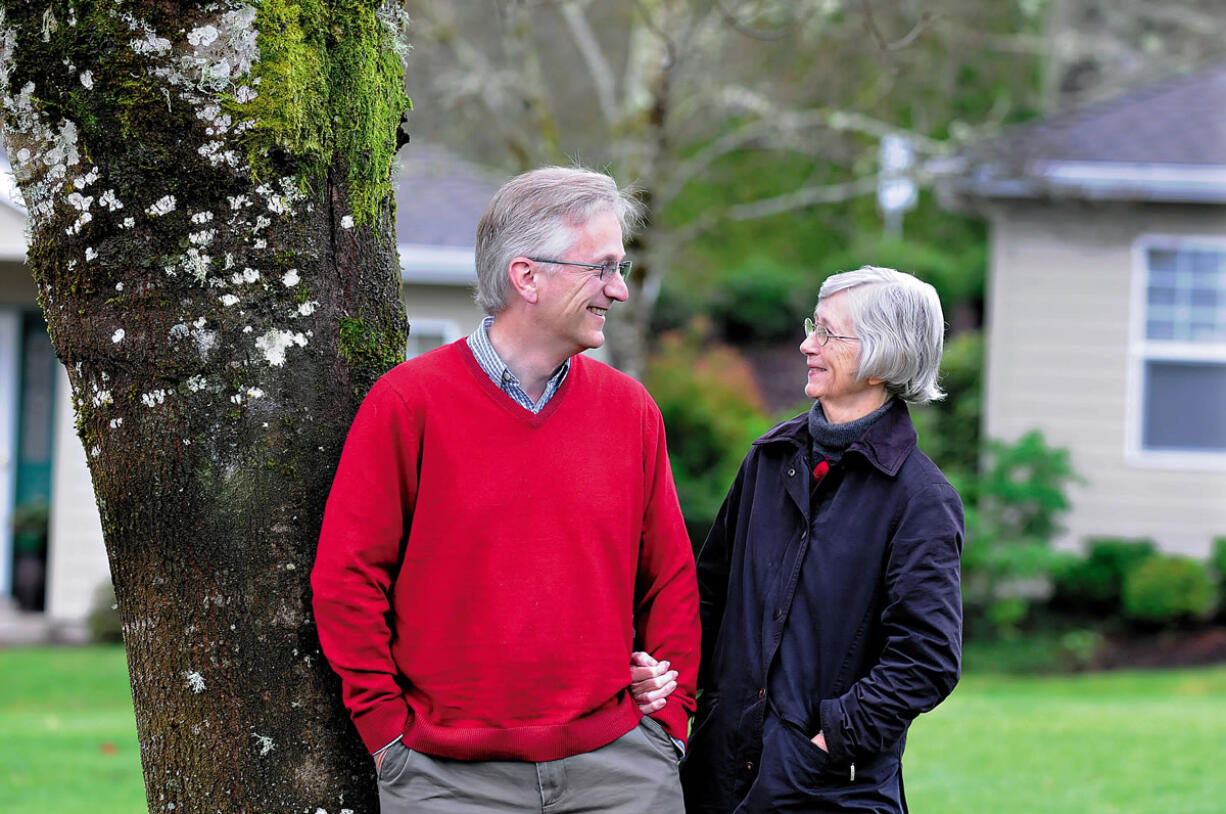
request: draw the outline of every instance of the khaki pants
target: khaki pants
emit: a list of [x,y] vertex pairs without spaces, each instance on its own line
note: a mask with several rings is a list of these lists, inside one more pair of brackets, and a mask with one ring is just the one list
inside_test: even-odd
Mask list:
[[487,814],[491,812],[539,812],[543,814],[644,814],[681,814],[684,810],[675,745],[656,721],[646,717],[634,729],[613,742],[593,751],[553,761],[535,763],[524,761],[465,761],[429,756],[396,743],[385,754],[378,780],[381,814]]

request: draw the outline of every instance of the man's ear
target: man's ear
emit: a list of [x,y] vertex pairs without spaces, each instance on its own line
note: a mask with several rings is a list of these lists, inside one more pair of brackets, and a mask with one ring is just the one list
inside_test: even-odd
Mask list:
[[534,264],[523,257],[516,257],[511,260],[507,270],[508,277],[513,290],[528,303],[536,303],[538,298],[537,283],[538,272]]

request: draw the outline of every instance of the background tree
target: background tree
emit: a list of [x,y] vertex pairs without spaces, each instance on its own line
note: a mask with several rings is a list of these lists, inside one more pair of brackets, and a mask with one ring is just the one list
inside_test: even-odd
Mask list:
[[148,0],[61,0],[5,3],[0,11],[0,59],[5,143],[30,214],[29,260],[56,352],[66,366],[101,515],[127,652],[150,811],[374,811],[373,769],[339,705],[338,687],[320,652],[310,614],[308,578],[325,498],[349,421],[371,381],[402,357],[405,337],[392,224],[390,167],[405,107],[398,9],[365,0],[171,3]]
[[[649,222],[632,249],[636,262],[630,303],[611,328],[610,343],[619,367],[641,375],[650,318],[668,277],[688,265],[700,292],[727,283],[720,272],[743,258],[745,246],[799,260],[812,276],[818,235],[843,230],[845,221],[814,218],[815,208],[867,213],[873,221],[880,141],[887,135],[904,134],[920,157],[943,151],[959,120],[970,118],[978,126],[1007,119],[1034,96],[1033,64],[1027,72],[1020,55],[989,61],[981,49],[964,46],[946,19],[982,31],[1010,32],[1040,24],[1012,3],[984,5],[963,0],[892,4],[845,0],[781,3],[762,0],[644,0],[616,3],[558,0],[490,5],[464,0],[410,1],[418,50],[409,65],[431,66],[415,85],[418,101],[447,112],[422,122],[421,133],[513,170],[545,162],[579,161],[609,168],[619,180],[636,182],[650,210]],[[958,107],[968,97],[990,94],[994,97],[969,112]],[[717,250],[735,245],[731,256]]]

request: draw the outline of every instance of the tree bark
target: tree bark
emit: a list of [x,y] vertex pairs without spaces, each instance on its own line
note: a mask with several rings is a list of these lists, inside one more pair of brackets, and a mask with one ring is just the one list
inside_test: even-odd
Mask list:
[[56,352],[66,366],[100,511],[125,640],[150,812],[376,811],[373,769],[340,704],[338,684],[320,653],[310,609],[308,580],[324,504],[350,419],[373,380],[403,357],[405,334],[391,206],[391,162],[404,109],[397,12],[373,2],[191,1],[4,2],[0,44],[5,143],[30,214],[29,260]]

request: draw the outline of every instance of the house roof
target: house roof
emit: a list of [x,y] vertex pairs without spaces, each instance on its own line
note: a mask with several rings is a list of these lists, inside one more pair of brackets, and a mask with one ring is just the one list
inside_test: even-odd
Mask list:
[[[399,159],[396,191],[397,213],[397,238],[403,282],[451,285],[469,285],[475,282],[474,248],[476,225],[490,199],[502,182],[496,175],[445,150],[414,144],[404,150]],[[0,211],[10,210],[24,218],[26,210],[14,180],[7,156],[0,147]],[[14,229],[0,237],[0,259],[24,259],[25,230]]]
[[935,168],[944,191],[957,199],[1063,198],[1184,203],[1226,203],[1226,66],[1224,62],[1107,100],[1016,128]]
[[491,172],[444,150],[414,143],[405,148],[400,159],[396,193],[397,213],[397,236],[403,282],[468,286],[475,282],[474,248],[476,227],[482,213],[503,180]]

